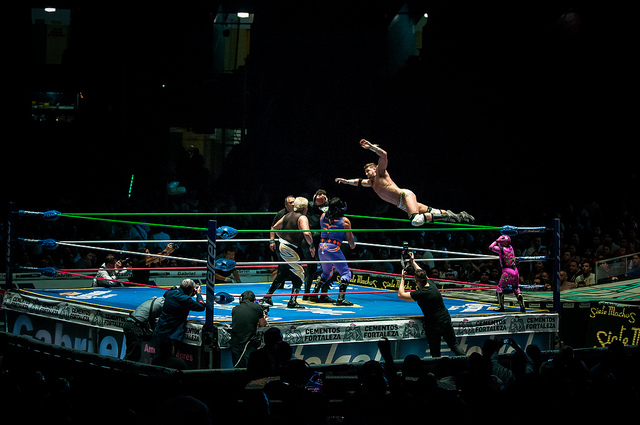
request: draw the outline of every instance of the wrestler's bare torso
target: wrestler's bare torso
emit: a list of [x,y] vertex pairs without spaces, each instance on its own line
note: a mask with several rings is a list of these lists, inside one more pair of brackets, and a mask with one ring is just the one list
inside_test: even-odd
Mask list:
[[361,181],[361,184],[366,187],[371,187],[381,199],[394,205],[398,205],[400,201],[402,191],[390,177],[389,173],[385,170],[379,170],[379,167],[370,166],[365,171],[367,178]]

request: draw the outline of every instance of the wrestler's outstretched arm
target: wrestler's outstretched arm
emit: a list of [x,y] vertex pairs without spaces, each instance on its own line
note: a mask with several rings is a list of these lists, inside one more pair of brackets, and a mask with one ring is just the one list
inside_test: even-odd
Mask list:
[[371,186],[368,179],[351,179],[337,178],[336,177],[335,182],[341,184],[347,184],[352,186],[356,186],[361,185],[364,187],[371,187]]
[[375,145],[364,139],[361,139],[360,144],[364,149],[370,150],[374,152],[379,156],[378,163],[378,174],[383,174],[387,167],[388,161],[387,152],[381,148],[377,145]]

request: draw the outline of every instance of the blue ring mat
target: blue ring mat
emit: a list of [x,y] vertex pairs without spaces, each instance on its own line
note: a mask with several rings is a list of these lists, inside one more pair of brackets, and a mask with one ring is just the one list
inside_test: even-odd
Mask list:
[[[328,303],[319,303],[302,301],[302,296],[298,297],[298,302],[306,307],[302,309],[286,308],[291,292],[291,284],[287,283],[284,288],[277,290],[274,294],[283,296],[272,297],[275,305],[269,308],[269,322],[318,321],[333,321],[421,317],[422,313],[417,303],[400,300],[396,292],[350,284],[347,291],[346,299],[354,304],[353,306],[338,306]],[[25,293],[63,301],[87,304],[96,307],[131,311],[146,300],[154,296],[162,296],[167,289],[154,287],[118,287],[112,288],[61,289],[49,290],[21,290]],[[503,313],[495,312],[496,304],[467,300],[456,299],[444,297],[445,305],[452,316],[491,315],[509,313],[519,313],[519,308],[506,306]],[[270,283],[256,283],[252,284],[216,284],[216,292],[225,292],[236,295],[250,289],[257,295],[257,299],[268,290]],[[231,311],[238,303],[237,297],[232,303],[224,305],[214,304],[214,322],[231,322]],[[191,312],[188,319],[195,321],[205,321],[205,312]],[[330,295],[331,298],[336,299],[338,295]],[[334,288],[331,292],[339,292]]]

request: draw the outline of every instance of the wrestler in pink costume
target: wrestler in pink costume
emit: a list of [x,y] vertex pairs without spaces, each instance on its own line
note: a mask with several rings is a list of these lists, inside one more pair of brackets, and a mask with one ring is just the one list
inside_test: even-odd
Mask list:
[[525,311],[523,298],[519,286],[519,273],[516,264],[515,253],[511,243],[510,237],[506,235],[502,235],[488,247],[490,250],[498,254],[502,270],[502,275],[496,289],[499,303],[499,311],[504,311],[504,288],[510,284],[514,294],[517,298],[522,312]]

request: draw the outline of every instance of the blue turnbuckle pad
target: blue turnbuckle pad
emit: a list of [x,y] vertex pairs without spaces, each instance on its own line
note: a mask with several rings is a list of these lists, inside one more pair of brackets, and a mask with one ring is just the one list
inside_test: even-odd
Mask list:
[[214,269],[226,272],[233,270],[236,266],[236,262],[234,260],[223,258],[219,258],[221,259],[216,260],[214,265]]
[[57,241],[53,239],[46,239],[42,240],[42,245],[44,249],[52,250],[57,248],[58,246],[58,241]]
[[219,292],[214,295],[214,299],[215,303],[220,304],[228,304],[234,301],[234,296],[231,294],[224,292]]
[[43,217],[44,220],[49,221],[54,221],[58,219],[61,215],[62,214],[58,211],[54,210],[50,210],[45,212],[40,212],[24,210],[19,210],[18,213],[21,216],[39,216]]
[[46,221],[54,221],[58,219],[61,215],[62,214],[58,211],[54,210],[50,210],[43,213],[43,219]]
[[18,266],[19,271],[20,270],[27,271],[34,271],[39,272],[43,275],[49,277],[54,277],[58,274],[59,270],[57,268],[53,267],[46,267],[42,268],[23,266]]
[[236,229],[229,226],[221,226],[217,228],[216,232],[216,236],[222,239],[229,239],[233,238],[237,236],[238,232]]
[[518,228],[514,226],[506,225],[500,229],[500,233],[503,235],[512,236],[514,236],[518,234]]
[[58,273],[58,269],[57,269],[54,267],[43,267],[45,268],[41,268],[40,271],[41,272],[43,276],[51,277],[55,277]]
[[43,248],[51,250],[57,248],[59,242],[53,239],[46,239],[42,240],[38,239],[22,238],[18,238],[18,241],[23,243],[35,245],[42,245]]

